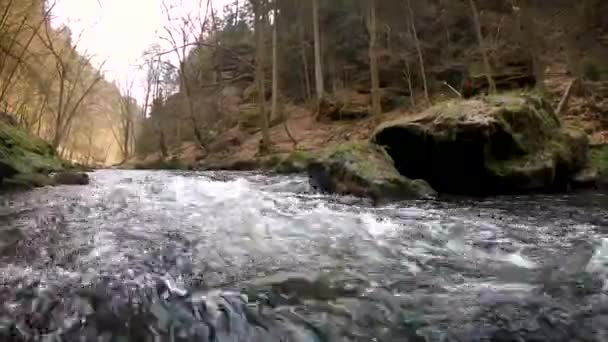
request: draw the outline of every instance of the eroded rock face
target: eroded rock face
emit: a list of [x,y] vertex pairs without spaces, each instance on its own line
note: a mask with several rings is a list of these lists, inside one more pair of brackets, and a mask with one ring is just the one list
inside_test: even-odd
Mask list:
[[401,175],[393,165],[391,158],[379,147],[366,143],[354,143],[341,145],[324,151],[319,159],[308,164],[308,174],[312,187],[322,192],[353,195],[360,197],[367,197],[377,201],[410,199],[433,198],[437,193],[423,180],[412,180]]
[[58,185],[88,185],[90,181],[89,177],[86,173],[72,172],[61,172],[53,175],[53,181]]
[[528,95],[496,95],[477,99],[449,101],[435,106],[419,114],[382,125],[374,134],[373,141],[387,149],[400,173],[406,177],[426,179],[439,192],[473,195],[484,194],[517,193],[531,191],[562,190],[568,187],[573,176],[587,165],[588,140],[586,134],[579,130],[563,126],[549,105],[540,98]]

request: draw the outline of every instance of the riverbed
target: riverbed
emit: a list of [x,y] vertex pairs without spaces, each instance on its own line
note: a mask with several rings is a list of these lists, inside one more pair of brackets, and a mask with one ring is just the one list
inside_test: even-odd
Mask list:
[[608,287],[605,282],[608,269],[608,195],[594,192],[483,198],[448,198],[435,201],[406,201],[378,207],[363,199],[322,195],[311,192],[305,176],[272,176],[254,173],[141,171],[100,170],[91,174],[91,185],[83,187],[61,186],[5,195],[0,198],[1,255],[0,268],[0,340],[5,341],[608,341]]

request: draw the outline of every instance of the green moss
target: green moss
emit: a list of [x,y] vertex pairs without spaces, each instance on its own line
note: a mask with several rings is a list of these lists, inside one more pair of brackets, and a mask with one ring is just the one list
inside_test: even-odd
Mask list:
[[20,128],[8,125],[4,123],[0,122],[0,138],[5,146],[15,146],[30,152],[42,155],[54,155],[54,151],[50,145],[41,139]]
[[307,168],[310,163],[318,159],[318,155],[314,152],[297,150],[292,152],[284,158],[280,160],[276,163],[274,168],[276,172],[281,173],[293,173],[304,172]]
[[238,122],[240,128],[244,130],[257,130],[260,126],[260,112],[258,104],[244,104],[239,107]]
[[53,150],[51,146],[41,139],[32,135],[24,130],[20,128],[8,125],[0,121],[0,162],[10,166],[19,173],[24,173],[28,174],[35,173],[47,173],[55,171],[59,171],[63,169],[62,163]]
[[590,153],[590,159],[591,165],[597,169],[600,173],[604,175],[608,175],[608,144],[604,144],[606,145],[595,146],[591,148]]
[[587,163],[588,138],[584,131],[574,127],[562,125],[549,103],[537,94],[530,92],[514,92],[468,99],[454,99],[440,103],[417,115],[407,117],[385,124],[375,131],[373,141],[386,145],[403,175],[415,178],[424,178],[432,180],[438,188],[458,192],[510,191],[519,187],[524,189],[552,187],[554,183],[565,183],[569,176],[581,170]]
[[398,173],[391,162],[386,163],[387,157],[390,162],[391,159],[382,148],[366,143],[346,143],[327,148],[322,153],[322,158],[336,161],[343,165],[362,177],[368,179],[380,178],[387,179],[400,177]]
[[[370,197],[376,201],[388,199],[433,198],[437,193],[423,180],[411,180],[402,176],[394,166],[392,158],[386,153],[384,149],[374,144],[368,143],[347,143],[329,147],[322,151],[318,160],[311,165],[315,166],[313,172],[308,174],[321,179],[320,183],[326,183],[325,185],[320,185],[327,191],[364,197]],[[322,180],[329,180],[328,184]]]

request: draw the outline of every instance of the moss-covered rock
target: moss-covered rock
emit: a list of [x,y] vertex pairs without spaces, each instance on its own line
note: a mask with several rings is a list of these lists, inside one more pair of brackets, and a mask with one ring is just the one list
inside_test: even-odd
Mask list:
[[432,198],[437,194],[424,180],[413,180],[403,177],[393,165],[391,158],[380,148],[368,143],[351,143],[329,148],[321,152],[317,160],[309,164],[308,169],[309,178],[312,186],[321,191],[330,193],[345,194],[371,198],[376,201],[427,198]]
[[516,193],[522,192],[566,189],[572,177],[587,165],[588,140],[585,133],[573,127],[564,127],[547,102],[538,96],[507,94],[467,100],[453,100],[436,105],[419,114],[382,125],[374,134],[373,141],[384,147],[394,160],[398,170],[406,177],[426,179],[437,191],[450,193],[471,194]]
[[55,171],[59,171],[63,169],[62,161],[58,158],[54,150],[48,143],[5,120],[0,120],[0,181],[7,178],[13,178],[13,182],[17,183],[28,182],[23,178],[28,178],[28,175],[44,175]]
[[39,187],[49,186],[56,185],[52,178],[47,175],[38,173],[19,173],[14,175],[9,178],[4,179],[1,190],[4,191],[13,191],[30,190]]
[[285,157],[280,160],[274,168],[274,171],[281,174],[298,173],[305,172],[310,164],[318,159],[317,154],[309,151],[294,151],[289,154]]
[[608,144],[604,144],[606,145],[595,146],[591,148],[590,153],[590,162],[591,166],[597,170],[597,184],[601,190],[608,190]]

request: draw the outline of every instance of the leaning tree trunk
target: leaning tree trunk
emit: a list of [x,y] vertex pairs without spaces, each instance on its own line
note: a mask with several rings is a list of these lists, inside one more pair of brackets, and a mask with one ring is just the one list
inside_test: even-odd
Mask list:
[[407,0],[408,12],[410,25],[409,26],[412,36],[414,40],[417,52],[420,70],[421,75],[423,82],[423,88],[426,102],[430,105],[430,99],[428,87],[428,83],[426,75],[424,60],[421,44],[418,36],[417,29],[415,23],[415,16],[411,4],[411,0]]

